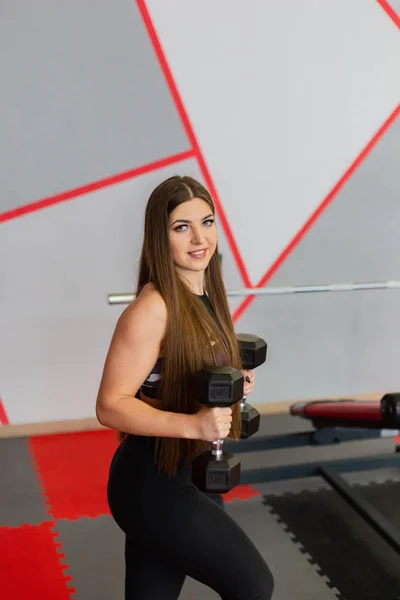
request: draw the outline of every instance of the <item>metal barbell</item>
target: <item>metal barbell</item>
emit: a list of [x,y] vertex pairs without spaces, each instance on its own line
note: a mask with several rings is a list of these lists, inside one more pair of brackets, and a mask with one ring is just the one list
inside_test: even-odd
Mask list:
[[[364,290],[391,289],[400,289],[400,281],[388,281],[384,282],[354,283],[335,283],[322,285],[302,286],[274,287],[250,288],[246,288],[235,290],[227,290],[227,296],[239,296],[243,297],[248,296],[265,296],[276,295],[299,294],[316,293],[339,292],[359,291]],[[112,305],[117,304],[128,304],[134,300],[135,295],[127,293],[110,293],[108,296],[108,303]]]

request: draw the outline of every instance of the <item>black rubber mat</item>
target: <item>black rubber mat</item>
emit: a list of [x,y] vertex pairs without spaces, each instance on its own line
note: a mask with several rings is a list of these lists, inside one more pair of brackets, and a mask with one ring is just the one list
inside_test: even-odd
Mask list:
[[[310,562],[314,563],[320,574],[328,579],[331,586],[340,591],[339,598],[345,600],[391,600],[400,598],[400,556],[333,490],[322,489],[317,491],[305,491],[296,494],[290,493],[279,495],[264,495],[264,502],[304,553],[308,555]],[[394,524],[400,528],[400,482],[387,482],[386,483],[357,486],[357,488],[369,502]]]

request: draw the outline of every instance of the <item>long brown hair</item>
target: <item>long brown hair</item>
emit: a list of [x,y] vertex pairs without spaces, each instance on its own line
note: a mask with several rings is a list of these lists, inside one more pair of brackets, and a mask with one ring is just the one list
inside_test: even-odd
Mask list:
[[[242,370],[242,364],[230,312],[223,280],[219,252],[217,247],[205,271],[204,286],[219,321],[219,327],[201,300],[189,289],[176,272],[169,247],[168,220],[170,213],[179,205],[194,198],[205,200],[215,216],[214,203],[208,191],[196,180],[187,176],[172,176],[156,187],[150,196],[145,213],[144,236],[139,266],[136,295],[148,281],[153,283],[165,302],[168,316],[166,333],[162,342],[161,350],[163,358],[161,368],[160,398],[162,410],[191,414],[196,412],[202,407],[187,392],[188,377],[207,366],[225,365]],[[156,439],[155,455],[160,469],[169,475],[174,475],[181,459],[189,463],[196,455],[207,447],[207,442],[162,437]],[[241,426],[239,403],[232,407],[233,415],[230,437],[239,439]]]

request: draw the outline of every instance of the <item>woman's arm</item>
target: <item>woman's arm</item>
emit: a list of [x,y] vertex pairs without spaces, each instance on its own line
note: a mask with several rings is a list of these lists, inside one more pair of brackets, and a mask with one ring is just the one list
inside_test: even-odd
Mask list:
[[195,415],[179,414],[156,409],[134,396],[150,372],[158,358],[161,342],[165,333],[167,324],[167,312],[165,304],[159,293],[151,286],[146,286],[133,303],[128,306],[118,320],[106,359],[96,403],[96,417],[102,425],[130,434],[149,436],[198,439],[198,427]]

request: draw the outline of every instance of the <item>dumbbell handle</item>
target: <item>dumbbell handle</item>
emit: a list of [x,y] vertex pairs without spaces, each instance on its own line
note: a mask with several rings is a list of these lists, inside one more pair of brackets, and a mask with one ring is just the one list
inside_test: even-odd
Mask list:
[[[218,459],[217,460],[223,456],[223,450],[222,448],[224,440],[220,439],[212,442],[212,452],[211,450],[212,455],[216,457]],[[241,413],[245,408],[247,397],[245,394],[240,401],[240,407]],[[249,384],[250,380],[248,376],[246,376],[246,379]]]
[[[216,457],[217,460],[223,456],[223,445],[224,441],[223,439],[219,439],[212,442],[212,447],[211,454]],[[247,395],[244,395],[240,401],[240,407],[241,413],[245,408],[247,397]],[[250,378],[246,375],[246,379],[249,384],[250,382]]]
[[223,450],[222,448],[223,444],[223,439],[219,439],[212,442],[212,447],[211,454],[216,457],[217,460],[223,457]]
[[[195,396],[199,402],[209,406],[218,406],[222,407],[231,406],[242,400],[239,393],[244,393],[237,388],[239,381],[243,382],[243,376],[240,371],[231,367],[226,366],[224,367],[213,367],[204,371],[200,371],[197,375],[195,374],[192,380],[192,383],[196,382],[196,377],[209,373],[211,371],[217,374],[217,379],[219,379],[218,374],[221,373],[226,376],[224,380],[217,382],[223,386],[219,391],[214,389],[210,396],[209,378],[200,378],[201,385],[200,392]],[[211,455],[217,460],[223,459],[224,454],[223,449],[223,439],[218,439],[211,442],[212,446],[211,451]],[[206,398],[208,392],[208,401],[203,403],[202,392]],[[227,398],[227,386],[229,390],[229,384],[231,384],[229,394],[229,398]],[[203,386],[206,381],[207,387]],[[225,399],[230,401],[227,404]],[[221,401],[217,402],[220,397]],[[195,386],[195,391],[198,391]]]
[[[244,409],[245,409],[247,397],[247,395],[244,395],[241,400],[240,403],[240,409],[242,413]],[[250,383],[250,379],[247,375],[246,378],[245,378],[248,383]]]
[[[219,439],[212,442],[212,452],[211,450],[212,455],[216,457],[217,459],[222,457],[223,453],[223,449],[222,448],[224,441],[223,439]],[[240,411],[243,412],[245,408],[246,405],[247,395],[244,395],[240,401]],[[246,380],[250,383],[250,380],[248,376],[246,376]]]

